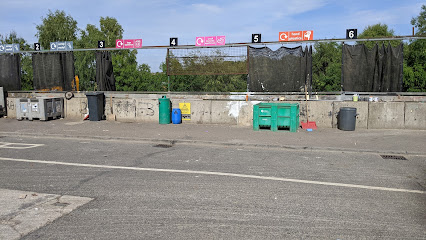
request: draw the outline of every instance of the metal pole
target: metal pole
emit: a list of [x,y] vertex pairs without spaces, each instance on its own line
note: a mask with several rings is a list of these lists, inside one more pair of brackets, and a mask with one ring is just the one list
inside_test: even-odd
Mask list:
[[250,62],[249,53],[249,46],[247,46],[247,92],[249,92],[249,83],[250,79],[249,68],[249,60]]
[[166,69],[168,80],[168,92],[170,92],[170,81],[169,66],[169,48],[167,48],[166,63]]
[[[409,40],[422,39],[426,39],[425,35],[420,36],[400,36],[381,38],[376,38],[354,39],[324,39],[304,41],[294,41],[286,42],[276,41],[257,43],[231,43],[225,44],[225,46],[249,46],[256,45],[279,44],[298,44],[305,43],[328,42],[351,42],[374,41],[380,41],[403,40]],[[205,47],[201,47],[193,45],[182,45],[180,46],[173,47],[173,49],[186,48],[219,48],[224,47],[224,45],[214,46]],[[170,48],[170,46],[142,46],[144,47],[131,49],[132,50],[155,49],[159,49]],[[30,50],[32,51],[20,51],[14,53],[34,53],[53,52],[49,50],[36,51]],[[100,48],[90,48],[88,49],[77,49],[69,50],[74,52],[81,51],[96,51]],[[103,51],[113,51],[128,50],[130,49],[112,48],[104,48]],[[66,51],[53,51],[56,52],[68,52]],[[1,54],[7,54],[2,52]]]

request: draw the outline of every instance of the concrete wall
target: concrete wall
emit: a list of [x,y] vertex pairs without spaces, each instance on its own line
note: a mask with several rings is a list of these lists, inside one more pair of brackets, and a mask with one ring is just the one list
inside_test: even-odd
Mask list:
[[[337,127],[337,115],[341,107],[356,107],[357,115],[356,128],[381,129],[385,128],[402,129],[426,129],[426,102],[383,102],[319,100],[305,101],[285,101],[289,103],[299,103],[300,111],[300,121],[307,121],[306,113],[308,109],[309,121],[315,121],[319,128],[326,128]],[[261,101],[245,101],[245,95],[232,96],[226,95],[187,95],[171,94],[167,96],[171,99],[172,108],[179,108],[179,103],[191,103],[191,121],[183,121],[184,125],[190,123],[197,124],[225,124],[243,126],[252,126],[253,106]],[[123,94],[105,92],[105,115],[107,120],[129,122],[158,122],[159,118],[158,98],[161,98],[162,94],[139,94],[135,93]],[[64,101],[65,118],[82,120],[87,112],[87,99],[84,93],[75,93],[75,97]],[[13,93],[7,98],[8,118],[16,118],[15,98],[19,98],[48,96],[53,97],[64,97],[63,93]]]
[[406,102],[405,105],[405,128],[412,129],[426,129],[426,103],[424,102]]
[[404,117],[405,111],[404,112],[405,102],[370,102],[369,107],[368,128],[377,129],[401,129],[405,128],[405,121]]
[[0,108],[2,108],[6,106],[5,101],[5,99],[3,87],[0,87]]
[[7,117],[10,118],[15,118],[17,117],[16,112],[16,98],[7,98],[6,101],[7,113]]

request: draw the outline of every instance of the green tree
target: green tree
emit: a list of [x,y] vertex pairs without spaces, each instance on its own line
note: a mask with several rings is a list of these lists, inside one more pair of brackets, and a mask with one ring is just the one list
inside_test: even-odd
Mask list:
[[106,18],[101,17],[100,20],[100,25],[101,31],[104,35],[103,34],[104,39],[102,39],[106,41],[106,47],[115,47],[115,40],[118,39],[122,39],[124,31],[122,27],[115,18],[109,17],[104,17]]
[[112,57],[114,71],[114,75],[116,82],[116,87],[117,91],[139,91],[141,87],[139,80],[139,72],[137,71],[136,50],[118,50]]
[[426,5],[422,5],[420,14],[416,18],[412,18],[411,23],[413,26],[417,28],[416,35],[425,35],[426,33]]
[[[75,60],[75,72],[79,77],[79,89],[83,91],[93,90],[96,79],[96,59],[94,51],[80,51],[74,52]],[[97,47],[97,41],[103,39],[103,35],[95,25],[88,24],[85,29],[80,31],[80,37],[75,44],[77,48],[93,48]]]
[[326,43],[321,43],[314,44],[314,50],[312,58],[313,64],[312,68],[313,74],[313,91],[341,91],[341,72],[342,52],[342,45],[338,44],[334,42]]
[[[225,54],[219,50],[218,50],[208,55],[206,55],[199,51],[190,52],[187,56],[178,59],[176,58],[169,58],[169,64],[172,74],[183,74],[170,77],[171,81],[171,91],[192,92],[228,92],[247,91],[247,75],[229,75],[230,72],[243,72],[246,68],[246,62],[242,61],[226,61]],[[166,66],[163,64],[163,73],[167,72]]]
[[[404,52],[404,90],[412,92],[426,92],[426,40],[422,39],[417,39],[409,42],[411,43],[405,45]],[[420,14],[416,18],[412,18],[411,24],[417,28],[416,35],[426,35],[426,5],[423,5]]]
[[[394,35],[394,30],[388,28],[387,24],[382,24],[378,23],[380,24],[371,25],[366,27],[361,34],[358,35],[358,39],[378,38],[393,37]],[[372,49],[377,43],[379,46],[384,45],[386,46],[390,43],[393,47],[397,46],[402,43],[401,42],[400,40],[384,40],[380,41],[360,41],[357,43],[364,44],[370,49]]]
[[[116,82],[116,89],[119,91],[140,91],[148,89],[147,82],[150,78],[146,76],[151,74],[149,66],[145,65],[138,66],[136,59],[137,50],[118,50],[111,52],[114,75]],[[99,40],[104,40],[107,48],[115,47],[115,39],[122,39],[124,31],[122,27],[115,18],[109,17],[101,17],[99,22],[100,26],[100,29],[93,25],[88,24],[85,30],[81,30],[80,33],[81,37],[78,39],[77,44],[79,48],[96,48]],[[89,90],[94,89],[94,84],[96,81],[96,61],[95,52],[90,51],[76,53],[76,72],[79,76],[82,90]]]
[[[31,54],[25,53],[21,53],[20,55],[21,61],[21,89],[24,90],[32,90],[33,88],[33,76],[32,59]],[[18,37],[17,33],[15,31],[11,31],[9,35],[4,36],[4,37],[0,35],[0,42],[4,44],[20,43],[20,49],[24,51],[27,51],[32,50],[26,40],[21,37]]]
[[50,42],[59,41],[75,41],[77,38],[77,33],[78,29],[77,26],[77,22],[70,15],[66,15],[64,11],[57,10],[53,13],[50,9],[46,17],[42,17],[42,24],[36,25],[37,33],[35,36],[38,37],[40,43],[43,49],[50,49]]
[[[123,29],[116,19],[111,17],[101,17],[99,23],[100,29],[94,25],[88,24],[84,30],[80,30],[80,36],[76,43],[77,48],[96,48],[99,40],[105,40],[105,47],[115,47],[115,40],[123,38]],[[116,86],[118,90],[134,91],[138,89],[135,85],[135,79],[137,79],[137,73],[136,51],[121,50],[111,52],[113,63],[114,75],[116,79]],[[75,61],[76,74],[80,77],[80,90],[93,90],[96,82],[96,55],[94,51],[81,51],[75,53],[76,63]],[[130,76],[134,76],[129,79],[123,79]]]

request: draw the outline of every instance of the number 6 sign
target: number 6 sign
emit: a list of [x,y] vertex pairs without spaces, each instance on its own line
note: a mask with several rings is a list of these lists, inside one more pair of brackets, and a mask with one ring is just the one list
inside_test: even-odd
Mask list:
[[346,39],[357,39],[357,29],[347,29],[346,32]]

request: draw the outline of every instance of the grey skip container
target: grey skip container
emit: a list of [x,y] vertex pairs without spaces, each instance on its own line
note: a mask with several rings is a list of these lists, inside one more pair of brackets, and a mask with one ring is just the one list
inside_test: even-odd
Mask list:
[[347,131],[354,131],[356,126],[356,118],[357,114],[356,111],[357,109],[356,108],[346,107],[341,107],[338,116],[338,127],[340,130]]
[[50,118],[54,119],[59,118],[64,118],[64,102],[63,98],[57,98],[39,97],[37,98],[24,98],[16,99],[16,107],[17,105],[16,111],[17,119],[20,120],[27,119],[31,121],[34,119],[38,119],[42,121],[46,121]]

